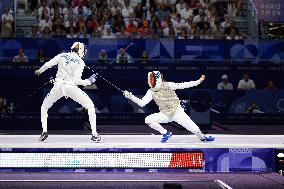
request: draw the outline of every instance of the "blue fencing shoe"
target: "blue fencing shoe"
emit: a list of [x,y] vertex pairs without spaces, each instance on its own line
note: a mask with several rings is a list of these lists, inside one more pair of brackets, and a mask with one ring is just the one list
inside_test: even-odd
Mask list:
[[162,139],[161,140],[162,143],[166,143],[170,138],[172,136],[172,132],[166,132],[168,133],[164,134]]
[[211,136],[205,136],[204,134],[204,137],[200,139],[202,142],[211,142],[215,140],[215,138]]

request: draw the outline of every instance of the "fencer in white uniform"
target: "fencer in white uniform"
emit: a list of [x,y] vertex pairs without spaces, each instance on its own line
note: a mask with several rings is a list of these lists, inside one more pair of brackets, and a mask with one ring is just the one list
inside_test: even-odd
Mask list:
[[174,121],[181,125],[189,131],[193,133],[202,141],[212,141],[215,139],[211,136],[206,136],[201,132],[199,128],[190,118],[184,111],[184,110],[180,105],[180,101],[175,92],[175,90],[180,89],[184,89],[197,86],[205,79],[205,75],[202,75],[200,79],[196,81],[184,82],[181,83],[167,82],[163,80],[163,75],[158,71],[148,72],[148,84],[150,88],[142,99],[137,98],[131,93],[127,91],[124,91],[124,96],[137,104],[141,107],[145,106],[147,104],[153,99],[159,107],[160,112],[152,114],[145,118],[145,123],[162,134],[163,136],[161,143],[167,142],[172,135],[172,133],[163,128],[159,123],[166,123]]
[[71,52],[66,53],[62,53],[56,56],[52,59],[44,64],[40,69],[35,71],[35,75],[40,75],[49,68],[50,68],[56,65],[58,66],[58,70],[54,81],[54,85],[49,94],[45,98],[41,107],[41,120],[43,132],[40,138],[40,141],[44,141],[48,137],[47,130],[47,125],[48,111],[56,101],[63,97],[72,99],[80,104],[88,110],[89,119],[92,131],[92,140],[99,143],[102,139],[98,134],[96,130],[96,114],[94,105],[92,101],[85,92],[84,92],[77,86],[80,85],[85,86],[90,85],[96,81],[96,75],[94,74],[88,79],[82,80],[81,78],[85,65],[83,58],[85,57],[87,50],[84,44],[79,42],[75,42],[71,48]]

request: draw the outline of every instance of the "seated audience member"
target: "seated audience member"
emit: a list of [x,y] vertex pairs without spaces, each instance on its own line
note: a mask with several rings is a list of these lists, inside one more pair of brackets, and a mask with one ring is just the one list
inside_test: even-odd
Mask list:
[[251,103],[248,108],[247,111],[247,113],[265,113],[261,111],[258,106],[256,102],[254,101],[252,102]]
[[142,54],[140,62],[144,64],[149,63],[149,55],[147,51],[143,51]]
[[108,63],[108,58],[107,51],[103,49],[102,49],[99,54],[99,56],[97,62],[98,63]]
[[103,33],[101,37],[105,39],[111,39],[116,38],[116,37],[112,31],[112,29],[109,25],[107,28],[106,26],[106,33]]
[[250,78],[249,73],[248,75],[247,73],[243,75],[243,79],[239,81],[238,88],[238,90],[248,90],[255,89],[255,84],[253,80],[251,79]]
[[116,63],[133,63],[133,61],[132,57],[125,52],[123,52],[124,50],[125,49],[121,48],[118,53],[117,57],[116,58]]
[[28,57],[25,55],[24,50],[25,49],[21,48],[18,50],[18,55],[14,56],[13,61],[13,62],[20,63],[24,63],[22,62],[27,63],[28,63]]
[[221,77],[222,80],[219,84],[218,82],[217,89],[220,90],[233,90],[233,86],[230,82],[229,84],[228,77],[227,75],[222,75],[222,79]]
[[43,49],[39,49],[37,57],[39,59],[37,61],[41,63],[47,62],[46,61],[45,53]]
[[276,90],[277,89],[273,81],[271,80],[270,79],[267,83],[266,87],[263,89],[268,90]]

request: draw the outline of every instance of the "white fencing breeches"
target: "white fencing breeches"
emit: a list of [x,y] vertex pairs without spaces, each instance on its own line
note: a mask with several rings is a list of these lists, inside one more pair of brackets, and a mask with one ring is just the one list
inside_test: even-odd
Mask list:
[[48,111],[56,101],[65,96],[70,98],[82,105],[82,106],[88,110],[89,119],[93,135],[97,135],[96,126],[96,114],[93,102],[92,101],[87,94],[78,87],[76,86],[68,85],[62,86],[54,85],[50,92],[45,98],[41,107],[41,120],[42,124],[43,132],[47,132],[47,125]]
[[145,119],[145,123],[149,125],[152,128],[158,131],[162,134],[166,134],[167,132],[167,130],[163,128],[160,124],[161,123],[168,123],[173,121],[179,124],[185,128],[189,131],[196,135],[197,137],[201,138],[204,136],[203,135],[199,128],[190,118],[184,111],[185,110],[181,107],[178,107],[173,117],[171,118],[168,117],[168,116],[161,112],[152,114],[146,117]]

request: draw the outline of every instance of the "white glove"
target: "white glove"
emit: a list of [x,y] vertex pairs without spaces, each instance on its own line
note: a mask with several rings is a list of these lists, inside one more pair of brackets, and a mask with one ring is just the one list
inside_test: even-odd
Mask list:
[[123,94],[126,98],[131,99],[132,97],[132,93],[127,91],[124,91]]

